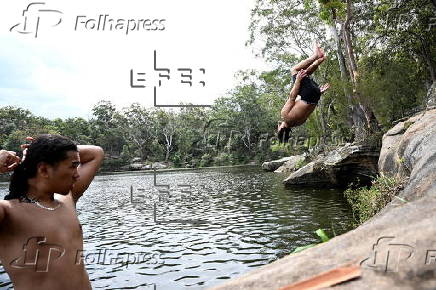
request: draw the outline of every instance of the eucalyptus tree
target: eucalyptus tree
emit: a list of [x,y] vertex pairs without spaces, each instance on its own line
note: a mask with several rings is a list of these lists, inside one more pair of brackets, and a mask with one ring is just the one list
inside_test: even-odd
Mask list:
[[153,119],[154,119],[156,124],[155,129],[155,135],[159,144],[164,148],[165,154],[164,160],[167,161],[169,160],[170,154],[174,152],[176,143],[176,125],[177,127],[176,114],[172,111],[167,111],[160,109],[152,112]]

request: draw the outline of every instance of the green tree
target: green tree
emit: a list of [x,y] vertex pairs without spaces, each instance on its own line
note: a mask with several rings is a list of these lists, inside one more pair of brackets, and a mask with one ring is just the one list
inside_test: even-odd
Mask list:
[[153,152],[152,147],[153,141],[156,136],[155,123],[153,118],[151,112],[137,103],[135,103],[130,106],[123,109],[121,114],[118,117],[118,121],[123,135],[126,141],[135,148],[136,152],[138,152],[141,159],[145,161]]
[[53,120],[53,126],[56,127],[59,132],[59,134],[70,138],[75,141],[79,144],[88,144],[92,143],[90,123],[86,120],[82,118],[68,118],[64,120],[58,118],[58,119]]
[[111,156],[119,156],[123,149],[123,145],[125,144],[125,140],[123,137],[123,131],[119,121],[120,120],[119,115],[117,111],[115,106],[109,101],[101,101],[95,105],[92,110],[94,118],[90,120],[90,129],[91,137],[95,144],[102,146],[106,153]]

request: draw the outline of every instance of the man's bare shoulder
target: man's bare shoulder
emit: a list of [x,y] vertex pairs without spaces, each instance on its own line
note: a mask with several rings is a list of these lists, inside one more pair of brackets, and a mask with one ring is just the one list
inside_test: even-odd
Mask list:
[[13,199],[11,200],[0,200],[0,218],[3,218],[2,214],[8,213],[6,212],[13,207],[18,201],[17,199]]
[[6,214],[6,210],[11,206],[10,201],[2,200],[0,200],[0,223],[3,220]]
[[0,200],[0,209],[5,209],[9,208],[13,205],[14,201],[15,200]]

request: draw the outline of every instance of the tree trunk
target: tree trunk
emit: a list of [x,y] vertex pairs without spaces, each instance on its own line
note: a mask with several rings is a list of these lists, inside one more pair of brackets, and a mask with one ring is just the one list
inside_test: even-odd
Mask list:
[[334,23],[330,25],[329,26],[330,29],[334,37],[336,45],[336,52],[339,63],[341,75],[341,79],[344,81],[348,81],[348,74],[345,63],[345,59],[342,51],[342,47],[338,32],[336,26],[336,18],[334,10],[332,10],[333,15],[334,19]]
[[326,145],[327,137],[329,134],[328,126],[327,121],[325,117],[328,112],[328,106],[326,106],[324,99],[325,98],[321,98],[319,104],[319,118],[320,124],[322,131],[320,142],[322,147],[323,146]]
[[422,43],[423,48],[422,49],[423,53],[422,53],[425,60],[427,64],[427,67],[429,71],[431,78],[432,82],[434,83],[436,80],[436,75],[435,71],[434,62],[431,56],[431,49],[430,45],[427,45],[427,43]]
[[165,158],[165,162],[167,162],[169,158],[169,154],[170,152],[167,148]]
[[[352,0],[347,0],[347,5],[346,20],[343,26],[344,38],[345,44],[347,49],[350,66],[350,73],[352,77],[353,92],[354,98],[357,100],[356,105],[358,105],[359,115],[363,113],[366,123],[366,129],[369,131],[360,137],[364,138],[368,134],[374,133],[380,130],[378,123],[374,114],[371,108],[361,102],[361,98],[357,90],[358,72],[357,62],[356,61],[352,42],[350,24],[353,17],[352,4]],[[362,119],[362,116],[358,117]]]
[[[364,138],[365,134],[365,115],[353,99],[352,92],[344,86],[344,93],[346,96],[348,101],[348,105],[351,112],[351,122],[349,122],[353,124],[354,137],[356,141],[360,141]],[[336,16],[334,10],[332,10],[333,15],[334,19],[334,24],[330,25],[330,29],[334,37],[336,44],[336,51],[340,69],[341,73],[341,78],[344,83],[348,83],[350,75],[346,67],[345,58],[342,49],[341,41],[336,26]]]
[[343,26],[344,38],[345,45],[346,47],[350,65],[350,72],[351,78],[353,85],[353,93],[355,90],[355,88],[357,80],[357,66],[355,58],[354,53],[351,37],[350,28],[350,24],[353,16],[352,13],[351,1],[347,0],[347,13],[346,20]]

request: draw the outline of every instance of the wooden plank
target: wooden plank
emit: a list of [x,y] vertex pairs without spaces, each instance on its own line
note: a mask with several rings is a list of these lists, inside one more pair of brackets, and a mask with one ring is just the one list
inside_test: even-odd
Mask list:
[[320,289],[325,287],[329,287],[348,280],[362,276],[361,275],[361,270],[359,265],[346,265],[333,269],[299,282],[282,287],[280,290],[311,290]]

